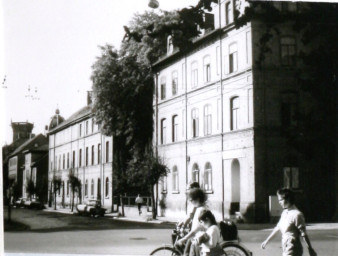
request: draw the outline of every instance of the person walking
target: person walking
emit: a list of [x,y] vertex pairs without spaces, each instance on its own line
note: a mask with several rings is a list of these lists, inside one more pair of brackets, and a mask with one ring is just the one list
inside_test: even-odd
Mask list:
[[261,244],[261,248],[265,249],[270,240],[275,236],[279,230],[282,234],[282,244],[283,256],[303,256],[303,250],[300,238],[301,236],[307,246],[310,256],[317,256],[317,254],[312,247],[308,236],[306,232],[305,220],[302,212],[299,211],[295,205],[295,199],[294,192],[287,188],[282,188],[277,191],[277,195],[279,203],[282,207],[284,209],[281,215],[281,217],[277,225],[270,234],[265,241]]
[[135,204],[136,203],[138,207],[139,214],[140,216],[142,212],[141,209],[143,202],[143,198],[139,196],[141,195],[139,193],[135,200]]

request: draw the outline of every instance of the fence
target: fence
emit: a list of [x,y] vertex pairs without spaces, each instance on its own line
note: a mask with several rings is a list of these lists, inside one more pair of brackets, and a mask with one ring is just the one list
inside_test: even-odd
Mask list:
[[[131,207],[135,206],[136,208],[137,204],[135,202],[136,196],[121,196],[123,204],[127,207]],[[147,211],[151,211],[152,209],[152,198],[150,197],[142,197],[143,199],[143,206],[145,206],[147,207]],[[120,200],[118,196],[114,196],[114,204],[117,205],[121,205]]]

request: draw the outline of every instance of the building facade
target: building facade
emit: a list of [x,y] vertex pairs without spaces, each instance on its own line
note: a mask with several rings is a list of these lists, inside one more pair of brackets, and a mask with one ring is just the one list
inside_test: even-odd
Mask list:
[[[33,199],[33,198],[37,199],[42,203],[47,203],[48,183],[48,143],[38,146],[23,151],[24,156],[25,160],[23,174],[23,197]],[[28,183],[34,184],[33,188],[34,192],[32,193],[29,189],[30,184]]]
[[[111,210],[112,202],[112,153],[113,146],[111,137],[104,136],[100,131],[100,126],[96,124],[91,111],[91,105],[87,105],[71,116],[71,117],[57,125],[51,125],[52,129],[49,130],[49,159],[48,188],[49,204],[55,203],[55,198],[58,207],[70,207],[72,196],[71,185],[69,181],[69,175],[73,175],[79,179],[81,183],[81,192],[75,194],[75,203],[86,201],[90,199],[96,199],[101,200],[102,205],[109,210]],[[56,193],[56,199],[54,195],[53,179],[56,178],[61,181],[61,186]],[[52,122],[53,123],[60,118],[54,115]]]
[[[37,162],[43,154],[42,152],[44,147],[47,147],[48,141],[46,137],[42,134],[40,134],[30,139],[29,139],[11,153],[8,158],[8,177],[10,186],[15,186],[16,191],[14,197],[27,197],[27,184],[28,180],[31,180],[31,170],[34,164],[31,159]],[[45,162],[39,163],[39,173],[35,173],[39,176],[41,172],[42,178],[44,172],[47,172],[47,161]],[[28,162],[27,155],[32,156],[32,151],[36,153],[33,158],[31,157]],[[41,189],[38,186],[37,189]]]
[[[277,189],[283,186],[292,188],[298,192],[300,205],[305,214],[311,215],[311,211],[306,204],[306,199],[310,195],[311,181],[307,174],[316,172],[316,168],[311,168],[299,152],[288,145],[283,132],[290,127],[297,125],[296,112],[302,98],[302,104],[309,104],[304,97],[295,75],[297,68],[301,68],[295,55],[303,48],[299,35],[293,31],[290,24],[284,23],[279,26],[279,33],[268,43],[271,51],[265,59],[263,69],[257,65],[261,52],[259,47],[261,38],[269,25],[255,19],[236,29],[234,23],[235,13],[243,13],[245,7],[249,5],[248,1],[228,0],[215,5],[212,12],[214,19],[214,30],[203,31],[202,36],[194,40],[193,48],[184,52],[176,51],[168,42],[168,55],[152,65],[155,71],[156,93],[154,100],[155,124],[154,144],[159,155],[163,157],[170,170],[168,176],[163,178],[159,187],[162,198],[166,205],[165,215],[172,216],[185,215],[187,211],[186,186],[191,182],[197,181],[208,195],[208,205],[213,211],[218,219],[227,218],[238,215],[250,222],[266,221],[269,217],[269,196],[275,195]],[[289,12],[299,12],[297,3],[273,3],[277,9],[284,9]]]

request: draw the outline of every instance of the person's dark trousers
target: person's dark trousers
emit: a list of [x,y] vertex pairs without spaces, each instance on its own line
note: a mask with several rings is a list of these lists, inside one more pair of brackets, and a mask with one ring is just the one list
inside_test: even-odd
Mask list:
[[141,213],[141,204],[138,204],[138,209],[140,215]]

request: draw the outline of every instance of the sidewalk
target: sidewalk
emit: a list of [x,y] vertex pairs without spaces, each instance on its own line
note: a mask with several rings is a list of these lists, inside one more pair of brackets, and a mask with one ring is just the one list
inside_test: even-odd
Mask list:
[[[136,222],[140,222],[158,224],[170,224],[175,225],[178,220],[174,218],[164,217],[158,217],[155,220],[151,218],[151,212],[146,213],[140,216],[134,215],[136,216],[127,216],[123,217],[116,213],[109,213],[105,214],[105,218],[109,218],[118,220],[123,221]],[[261,223],[257,224],[249,223],[237,223],[238,230],[270,230],[274,228],[275,224],[267,223]],[[307,223],[307,230],[338,230],[338,223]],[[56,212],[67,214],[77,214],[75,208],[73,213],[67,208],[65,209],[57,209]],[[52,212],[56,211],[52,208],[48,208],[43,210]]]

